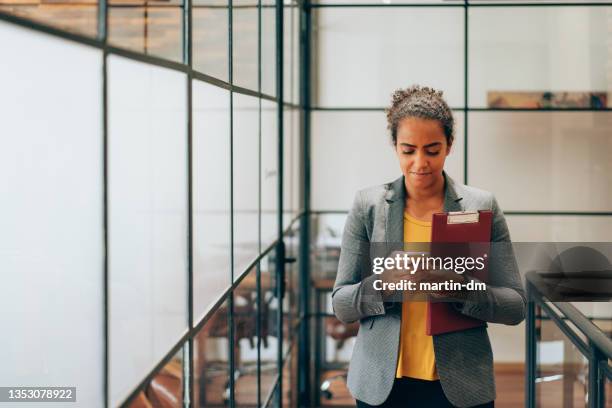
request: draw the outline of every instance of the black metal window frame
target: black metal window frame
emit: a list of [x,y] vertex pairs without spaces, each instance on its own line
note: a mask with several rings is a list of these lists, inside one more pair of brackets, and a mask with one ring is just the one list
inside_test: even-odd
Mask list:
[[[109,55],[115,55],[186,74],[187,102],[187,151],[188,255],[188,330],[141,381],[132,390],[120,405],[127,406],[177,353],[183,350],[183,364],[187,366],[187,382],[183,387],[190,395],[184,395],[184,402],[191,406],[194,400],[194,378],[193,345],[195,336],[225,301],[229,307],[228,321],[230,405],[235,406],[233,373],[235,368],[234,353],[233,292],[254,267],[257,274],[257,299],[261,295],[259,263],[275,249],[276,297],[284,294],[284,237],[304,217],[302,212],[296,213],[285,228],[283,224],[284,204],[283,200],[284,174],[284,109],[302,110],[301,104],[284,100],[284,10],[301,7],[300,3],[284,4],[282,0],[275,0],[273,4],[265,5],[260,0],[252,7],[257,9],[257,36],[258,52],[257,91],[233,84],[233,0],[227,0],[228,18],[228,81],[224,81],[193,68],[193,7],[192,0],[183,0],[181,5],[174,6],[182,8],[181,19],[182,25],[183,62],[177,62],[113,45],[108,43],[108,9],[116,5],[110,5],[107,0],[98,0],[97,29],[98,34],[95,38],[61,29],[45,23],[17,16],[0,10],[0,20],[73,42],[102,50],[102,109],[103,173],[104,273],[103,293],[104,305],[103,394],[105,407],[111,406],[109,387],[110,378],[109,363],[109,290],[108,251],[108,91],[107,59]],[[231,283],[199,321],[195,321],[193,310],[193,153],[193,104],[192,85],[195,79],[229,91],[230,101],[230,221],[230,263]],[[277,225],[276,238],[265,248],[261,247],[261,232],[259,236],[259,254],[244,271],[235,271],[234,265],[233,144],[233,93],[242,94],[258,98],[259,110],[258,114],[259,176],[258,230],[261,231],[261,100],[276,102],[277,162],[278,170],[277,187]],[[275,72],[275,96],[262,93],[262,37],[261,14],[262,8],[273,8],[275,12],[274,60]],[[282,343],[283,305],[279,300],[277,311],[277,325],[278,341],[277,366],[279,374],[264,404],[274,401],[280,404],[282,400],[282,367],[294,344],[289,345],[288,350],[283,354]],[[260,358],[258,343],[258,372]],[[258,380],[257,388],[259,396],[260,385]],[[256,329],[259,335],[259,321]]]

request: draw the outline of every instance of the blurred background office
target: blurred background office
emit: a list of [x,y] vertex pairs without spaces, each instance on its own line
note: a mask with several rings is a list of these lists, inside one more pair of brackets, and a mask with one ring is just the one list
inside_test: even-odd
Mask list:
[[[343,325],[333,317],[330,300],[344,221],[356,190],[395,179],[400,173],[387,133],[384,111],[393,90],[416,83],[442,89],[456,119],[456,140],[446,169],[455,180],[494,192],[505,213],[514,242],[612,242],[612,1],[473,1],[435,0],[370,2],[366,0],[279,1],[259,0],[0,0],[0,167],[2,194],[0,205],[0,306],[4,333],[0,341],[0,386],[77,386],[77,407],[286,407],[355,406],[346,388],[346,370],[359,324]],[[555,305],[535,296],[529,320],[519,326],[488,325],[496,364],[499,407],[612,407],[610,356],[612,348],[612,305],[608,302]]]

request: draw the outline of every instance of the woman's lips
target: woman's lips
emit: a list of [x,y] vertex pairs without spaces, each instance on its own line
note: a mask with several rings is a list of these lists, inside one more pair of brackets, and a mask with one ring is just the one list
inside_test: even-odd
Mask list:
[[424,173],[410,172],[411,175],[419,177],[423,177],[431,175],[433,173]]

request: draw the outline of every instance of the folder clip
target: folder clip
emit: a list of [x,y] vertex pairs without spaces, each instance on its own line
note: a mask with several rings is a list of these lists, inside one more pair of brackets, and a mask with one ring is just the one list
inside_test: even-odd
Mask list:
[[456,212],[449,212],[447,219],[447,224],[457,224],[478,223],[479,221],[479,211],[458,211]]

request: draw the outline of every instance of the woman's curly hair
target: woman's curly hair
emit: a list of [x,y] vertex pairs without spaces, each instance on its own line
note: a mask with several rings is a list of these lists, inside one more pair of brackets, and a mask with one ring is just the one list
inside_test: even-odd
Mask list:
[[387,120],[393,144],[396,145],[397,141],[397,130],[399,122],[403,119],[409,117],[413,117],[437,120],[441,123],[448,145],[452,145],[454,138],[454,120],[450,109],[443,97],[443,92],[432,88],[418,85],[414,85],[405,89],[398,89],[392,95],[392,99],[391,106],[386,109]]

